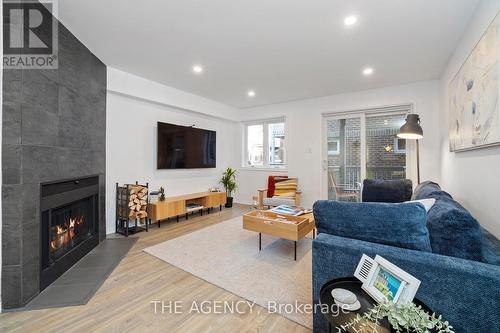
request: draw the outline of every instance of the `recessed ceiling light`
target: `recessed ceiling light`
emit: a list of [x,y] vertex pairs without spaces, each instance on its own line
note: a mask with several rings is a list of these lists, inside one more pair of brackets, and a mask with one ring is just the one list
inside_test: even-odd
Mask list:
[[250,97],[254,97],[256,95],[255,91],[251,90],[247,92],[247,95]]
[[194,65],[192,68],[193,72],[198,74],[203,72],[203,67],[202,67],[199,65]]
[[357,17],[352,15],[351,16],[347,16],[344,20],[344,24],[347,26],[349,26],[354,25],[357,21]]
[[368,67],[363,70],[363,74],[366,76],[372,75],[374,71],[373,68],[369,67]]

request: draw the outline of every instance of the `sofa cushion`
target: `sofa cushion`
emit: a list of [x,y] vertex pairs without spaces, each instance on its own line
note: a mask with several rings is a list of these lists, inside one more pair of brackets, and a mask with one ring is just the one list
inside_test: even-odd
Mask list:
[[277,206],[282,205],[295,206],[295,199],[285,198],[274,197],[272,198],[264,198],[263,201],[263,205],[266,206]]
[[442,190],[440,186],[436,183],[430,181],[426,181],[419,184],[415,189],[411,198],[411,200],[418,200],[430,198],[440,199],[441,198],[445,198],[452,199],[452,196],[446,192]]
[[365,179],[363,183],[362,200],[364,202],[376,202],[397,203],[410,200],[412,195],[412,183],[410,179],[396,180]]
[[326,233],[339,236],[416,250],[432,252],[426,222],[427,215],[424,206],[418,203],[358,203],[322,200],[316,202],[313,208],[316,225],[319,233]]
[[431,182],[424,182],[415,188],[414,195],[415,199],[433,198],[437,200],[432,208],[428,212],[427,227],[429,231],[430,239],[433,252],[445,255],[478,261],[483,261],[482,249],[483,243],[481,227],[477,221],[466,209],[453,199],[451,195],[441,189],[438,184]]
[[[437,199],[435,204],[428,213],[427,227],[429,231],[432,249],[434,253],[467,259],[481,261],[482,259],[482,235],[480,226],[476,219],[462,206],[457,202],[452,199],[446,197],[442,197]],[[431,196],[441,195],[436,193]]]
[[483,260],[482,261],[486,263],[495,265],[500,266],[500,241],[493,235],[483,228],[481,228],[482,236],[483,240],[482,249]]

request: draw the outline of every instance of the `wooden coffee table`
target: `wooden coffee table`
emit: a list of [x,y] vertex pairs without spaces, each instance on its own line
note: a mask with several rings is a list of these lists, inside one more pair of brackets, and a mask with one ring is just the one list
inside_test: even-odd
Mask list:
[[303,238],[312,231],[314,240],[315,236],[315,225],[313,213],[309,213],[298,216],[283,215],[267,211],[262,211],[256,210],[243,215],[243,228],[252,231],[259,233],[259,251],[261,250],[262,234],[265,234],[285,239],[294,241],[294,261],[297,257],[297,241]]

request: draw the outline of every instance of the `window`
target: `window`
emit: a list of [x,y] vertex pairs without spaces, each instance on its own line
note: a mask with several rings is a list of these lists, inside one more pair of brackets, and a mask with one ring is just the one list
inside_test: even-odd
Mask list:
[[284,118],[270,120],[256,121],[249,123],[245,125],[245,146],[246,152],[244,152],[245,159],[244,166],[249,167],[274,168],[284,168],[286,159],[285,134],[285,122]]
[[328,142],[328,155],[339,155],[340,153],[340,140],[338,139],[329,139]]
[[394,153],[399,154],[405,154],[406,152],[406,139],[396,138],[394,140]]
[[263,140],[264,139],[263,134],[264,125],[252,125],[247,127],[247,137],[248,165],[253,166],[263,166],[264,159]]
[[[401,125],[405,123],[406,113],[390,113],[379,115],[366,115],[366,178],[373,179],[402,179],[406,178],[406,149],[405,151],[406,140],[397,138],[397,134]],[[389,149],[392,144],[392,149]]]

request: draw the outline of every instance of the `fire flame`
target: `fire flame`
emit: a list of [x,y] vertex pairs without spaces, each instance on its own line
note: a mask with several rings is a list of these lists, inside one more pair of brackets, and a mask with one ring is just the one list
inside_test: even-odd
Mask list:
[[75,218],[70,218],[69,221],[61,225],[57,225],[55,230],[56,234],[50,243],[50,247],[52,251],[54,251],[60,248],[69,244],[75,235],[75,225],[78,226],[84,223],[83,215]]

